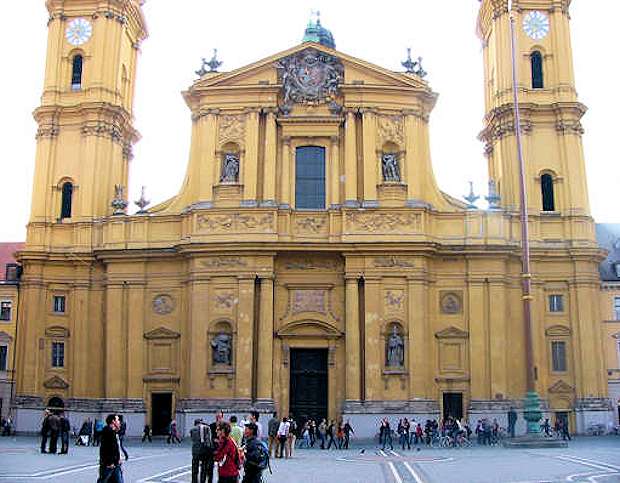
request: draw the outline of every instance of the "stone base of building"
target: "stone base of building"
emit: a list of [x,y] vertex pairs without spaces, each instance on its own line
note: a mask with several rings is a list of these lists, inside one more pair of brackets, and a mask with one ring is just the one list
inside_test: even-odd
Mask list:
[[[104,419],[109,413],[116,413],[122,415],[127,424],[127,436],[138,436],[142,434],[146,416],[146,408],[143,399],[75,399],[66,399],[63,410],[70,421],[71,427],[79,429],[84,421],[89,418],[93,421],[97,419]],[[24,434],[36,434],[40,433],[43,412],[46,407],[42,398],[35,396],[17,396],[15,400],[15,427],[17,432]]]
[[576,400],[575,406],[576,426],[577,433],[583,434],[587,434],[592,426],[601,425],[606,429],[610,423],[613,424],[615,420],[613,406],[611,402],[608,398],[582,398]]
[[541,435],[526,435],[506,440],[501,444],[506,448],[519,449],[564,448],[568,447],[568,443],[565,441],[552,438],[546,438]]
[[392,401],[360,401],[346,400],[343,406],[342,418],[345,423],[348,419],[354,429],[356,438],[369,439],[378,438],[380,422],[386,416],[389,420],[391,425],[395,431],[399,419],[404,418],[424,423],[428,419],[439,419],[440,413],[438,401],[418,399],[420,400]]

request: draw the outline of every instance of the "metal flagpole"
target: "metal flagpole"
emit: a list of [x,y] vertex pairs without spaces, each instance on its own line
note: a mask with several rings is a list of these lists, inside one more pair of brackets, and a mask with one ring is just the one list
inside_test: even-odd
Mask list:
[[518,84],[517,41],[515,25],[515,13],[512,8],[512,0],[509,0],[508,4],[511,41],[512,75],[512,83],[514,110],[514,120],[519,167],[520,189],[520,211],[522,250],[522,290],[523,312],[526,358],[526,393],[524,405],[524,417],[527,422],[527,434],[532,435],[540,433],[539,422],[542,416],[539,397],[536,391],[533,349],[532,324],[532,316],[531,303],[533,298],[531,294],[531,278],[527,196],[524,159],[523,155],[521,121],[518,94]]

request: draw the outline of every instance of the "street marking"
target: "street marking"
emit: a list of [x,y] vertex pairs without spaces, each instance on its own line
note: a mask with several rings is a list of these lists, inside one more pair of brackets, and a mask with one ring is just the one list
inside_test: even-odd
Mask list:
[[393,450],[389,450],[391,454],[395,456],[400,457],[401,455],[397,453]]
[[164,479],[161,481],[168,482],[173,481],[182,476],[191,474],[192,472],[190,469],[189,471],[185,471],[181,473],[176,474],[173,476]]
[[386,458],[389,456],[382,450],[378,450],[378,453],[384,457]]
[[423,483],[423,481],[419,475],[413,468],[409,463],[410,462],[405,461],[404,464],[404,465],[412,476],[415,479],[416,483]]
[[388,465],[397,483],[403,483],[403,481],[396,469],[394,464],[391,462],[389,462]]
[[606,468],[611,470],[620,471],[620,467],[608,463],[585,458],[576,456],[568,455],[562,455],[557,458],[564,459],[572,459],[573,461],[586,463],[595,464]]
[[183,466],[177,467],[160,473],[143,478],[137,481],[137,483],[150,483],[153,479],[168,475],[175,472],[184,470],[186,470],[191,467],[189,465],[185,465]]

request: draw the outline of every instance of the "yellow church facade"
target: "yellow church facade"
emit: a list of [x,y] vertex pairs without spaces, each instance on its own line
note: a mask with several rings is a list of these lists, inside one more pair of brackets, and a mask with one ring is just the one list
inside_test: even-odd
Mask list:
[[[125,197],[132,145],[139,137],[132,118],[137,56],[147,33],[140,0],[47,0],[49,38],[43,97],[34,117],[39,124],[31,215],[21,264],[16,421],[19,430],[36,430],[42,407],[63,406],[75,422],[111,411],[123,412],[134,434],[146,423],[161,432],[172,417],[188,428],[187,422],[220,409],[241,414],[251,408],[303,417],[349,418],[360,435],[371,435],[380,416],[496,418],[503,422],[511,406],[521,412],[525,386],[525,343],[522,315],[518,168],[512,112],[508,11],[504,0],[482,0],[478,22],[485,67],[486,114],[481,135],[489,165],[489,210],[479,210],[440,191],[433,174],[429,141],[430,118],[437,99],[419,62],[407,60],[404,72],[394,72],[337,51],[331,34],[318,23],[310,23],[302,44],[232,72],[219,72],[216,58],[204,64],[199,77],[183,95],[193,122],[187,175],[176,197],[129,216]],[[566,418],[578,432],[611,418],[601,328],[599,263],[603,260],[589,209],[580,119],[585,112],[575,93],[567,0],[515,0],[518,28],[520,85],[531,233],[536,385],[545,414]]]

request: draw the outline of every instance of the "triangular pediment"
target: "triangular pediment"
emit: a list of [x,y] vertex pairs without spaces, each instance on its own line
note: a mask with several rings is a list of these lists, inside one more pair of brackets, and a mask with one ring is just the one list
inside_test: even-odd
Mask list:
[[58,376],[53,376],[45,381],[43,384],[44,387],[48,389],[67,389],[70,385],[64,380]]
[[456,327],[452,326],[435,333],[435,337],[439,339],[467,338],[468,338],[468,332]]
[[562,380],[559,380],[548,389],[549,394],[550,393],[572,393],[574,392],[574,388],[567,383]]
[[175,339],[180,337],[179,333],[168,328],[162,326],[145,333],[144,334],[144,339]]
[[305,320],[301,321],[297,321],[287,324],[276,333],[280,337],[305,337],[338,338],[343,336],[343,333],[331,325],[322,321],[310,320]]
[[277,84],[277,77],[275,64],[280,60],[308,49],[312,49],[337,58],[341,61],[345,69],[345,84],[352,84],[356,81],[364,81],[364,84],[416,88],[428,90],[429,88],[426,82],[415,76],[393,71],[343,53],[320,44],[311,42],[306,42],[235,70],[223,73],[207,75],[196,82],[192,89],[248,85],[258,85],[263,84],[267,81],[273,84]]

